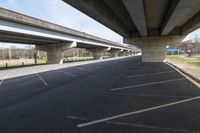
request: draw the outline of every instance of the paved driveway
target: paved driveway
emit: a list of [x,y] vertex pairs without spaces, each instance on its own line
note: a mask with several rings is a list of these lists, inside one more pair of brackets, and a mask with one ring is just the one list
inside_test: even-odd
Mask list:
[[0,86],[0,133],[196,133],[200,132],[200,88],[197,87],[171,67],[163,63],[145,63],[141,64],[138,57],[131,57],[122,59],[83,65],[65,68],[33,74],[4,80]]

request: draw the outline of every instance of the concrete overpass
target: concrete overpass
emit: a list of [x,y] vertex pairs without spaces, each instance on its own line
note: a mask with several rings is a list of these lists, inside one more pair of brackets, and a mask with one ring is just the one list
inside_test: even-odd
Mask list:
[[142,62],[162,62],[165,58],[165,51],[166,45],[168,45],[176,43],[183,39],[187,34],[195,30],[200,27],[200,0],[80,0],[63,0],[67,3],[108,27],[117,33],[124,37],[124,42],[135,45],[142,49]]
[[113,56],[117,56],[118,52],[127,52],[127,51],[131,52],[133,49],[127,46],[110,41],[91,35],[81,32],[64,27],[44,21],[18,13],[11,11],[6,9],[0,8],[0,42],[20,43],[29,44],[36,44],[36,49],[46,51],[48,58],[48,63],[60,63],[63,58],[63,54],[64,50],[71,48],[84,48],[88,49],[92,52],[95,59],[102,58],[104,52],[110,52]]

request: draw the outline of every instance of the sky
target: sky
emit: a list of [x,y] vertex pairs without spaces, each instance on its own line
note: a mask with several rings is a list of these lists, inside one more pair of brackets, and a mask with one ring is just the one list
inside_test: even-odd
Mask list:
[[[73,29],[83,32],[95,35],[96,36],[110,40],[115,42],[119,42],[122,43],[122,37],[109,29],[96,21],[77,10],[69,5],[60,0],[0,0],[0,7],[2,7],[11,10],[34,17],[44,20]],[[2,47],[6,47],[7,43]],[[24,47],[23,44],[22,47]]]
[[[122,37],[104,26],[96,21],[77,10],[69,5],[65,3],[61,0],[0,0],[0,7],[2,7],[11,10],[34,17],[44,20],[73,29],[95,35],[96,36],[110,40],[115,42],[119,42],[122,43]],[[188,35],[188,38],[194,38],[195,36],[199,36],[200,38],[200,29]],[[3,47],[9,47],[11,46],[5,43],[4,43]],[[23,47],[26,45],[22,45],[19,47]],[[18,46],[20,45],[15,45]]]

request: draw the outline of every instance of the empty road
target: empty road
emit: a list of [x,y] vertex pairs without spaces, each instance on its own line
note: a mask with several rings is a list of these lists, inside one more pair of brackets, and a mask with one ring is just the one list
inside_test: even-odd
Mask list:
[[34,73],[26,76],[12,78],[8,78],[8,74],[4,73],[0,76],[3,77],[0,81],[0,133],[200,133],[200,89],[174,69],[166,64],[162,63],[139,63],[140,57],[129,57],[117,60],[107,61],[64,68],[45,72],[38,72],[31,67],[29,71],[34,71]]

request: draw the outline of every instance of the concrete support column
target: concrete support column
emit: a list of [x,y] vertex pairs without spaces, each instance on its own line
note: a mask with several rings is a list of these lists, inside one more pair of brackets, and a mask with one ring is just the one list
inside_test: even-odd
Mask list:
[[103,59],[104,53],[105,52],[109,50],[111,48],[107,48],[97,47],[99,48],[94,48],[88,49],[91,53],[92,51],[93,59]]
[[133,53],[129,50],[126,55],[127,56],[131,56],[132,54]]
[[56,49],[48,49],[47,52],[47,61],[48,59],[47,63],[52,64],[63,64],[64,55],[63,57],[64,53],[64,50],[58,48]]
[[134,56],[135,55],[135,51],[133,49],[130,53],[130,56]]
[[123,51],[125,52],[122,52],[121,56],[122,54],[122,56],[126,56],[126,51]]
[[124,49],[119,50],[121,49],[112,49],[112,48],[108,51],[106,51],[110,53],[111,57],[118,57],[119,56],[119,52],[120,54],[123,50]]
[[117,58],[119,55],[118,56],[119,52],[113,52],[112,54],[112,58],[113,57]]
[[149,45],[145,45],[141,47],[142,51],[142,62],[163,62],[165,60],[166,54],[166,46],[161,44],[160,45],[158,44],[159,45],[153,44]]
[[122,53],[122,56],[129,56],[129,52],[126,50],[125,49]]
[[95,50],[93,52],[93,59],[103,59],[103,56],[104,52],[103,51]]
[[75,42],[71,43],[66,43],[56,44],[40,45],[36,46],[37,51],[38,50],[45,51],[47,52],[47,63],[52,64],[61,64],[63,63],[64,55],[64,50],[71,48],[77,45],[76,44]]
[[168,36],[150,37],[141,37],[128,39],[124,39],[124,42],[127,43],[132,44],[136,46],[142,50],[142,62],[163,62],[165,60],[166,54],[166,47],[167,45],[172,46],[178,43],[182,40],[184,39],[185,35],[179,35],[175,36]]

